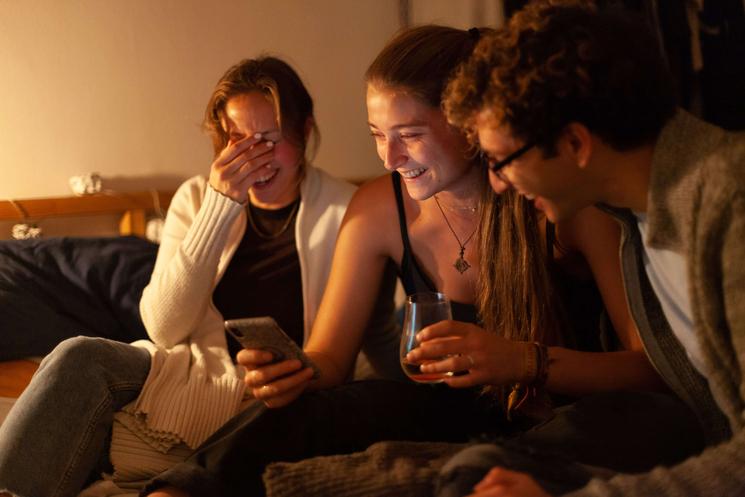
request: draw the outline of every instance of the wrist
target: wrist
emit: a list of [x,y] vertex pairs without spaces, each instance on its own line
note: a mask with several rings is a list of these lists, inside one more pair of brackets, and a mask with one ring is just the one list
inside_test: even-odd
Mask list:
[[214,184],[211,179],[208,182],[208,187],[212,190],[217,194],[231,201],[239,204],[242,206],[247,206],[249,201],[248,192],[245,193],[245,197],[236,198]]
[[343,370],[331,356],[327,353],[314,350],[306,350],[305,352],[308,356],[316,365],[320,371],[320,375],[318,379],[311,382],[310,389],[318,389],[331,387],[343,383],[344,379]]
[[512,390],[507,397],[506,412],[508,421],[512,418],[512,414],[524,406],[528,406],[529,410],[531,404],[535,404],[534,401],[542,396],[540,392],[546,383],[548,376],[549,359],[547,346],[537,342],[520,342],[522,353],[522,365],[520,377],[512,386]]

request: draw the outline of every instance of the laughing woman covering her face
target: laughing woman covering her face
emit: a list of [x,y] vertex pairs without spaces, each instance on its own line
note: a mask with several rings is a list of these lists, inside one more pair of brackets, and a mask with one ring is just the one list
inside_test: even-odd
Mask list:
[[[207,178],[199,175],[185,182],[175,194],[167,216],[153,274],[143,294],[140,309],[150,340],[129,345],[101,339],[79,337],[62,343],[46,359],[0,429],[0,489],[23,497],[76,495],[87,482],[112,469],[115,483],[136,485],[182,459],[239,410],[246,393],[241,371],[231,359],[241,347],[225,338],[223,319],[271,315],[298,344],[306,342],[326,284],[337,230],[355,187],[333,178],[308,163],[308,144],[318,139],[311,98],[294,69],[275,57],[245,60],[230,68],[218,83],[206,110],[205,127],[214,142],[215,157]],[[110,452],[107,441],[114,425]]]
[[[265,490],[260,476],[267,463],[361,450],[380,440],[415,440],[466,441],[469,436],[485,433],[508,434],[523,430],[533,421],[518,408],[540,396],[529,393],[546,387],[550,393],[576,396],[621,389],[656,389],[660,383],[641,350],[623,300],[621,279],[614,259],[618,228],[594,209],[582,215],[582,226],[569,222],[553,228],[538,217],[530,202],[510,193],[495,201],[481,160],[459,130],[449,125],[441,109],[441,94],[455,67],[470,54],[481,33],[476,29],[467,31],[437,26],[424,26],[404,31],[388,43],[366,72],[368,124],[384,167],[392,173],[360,187],[351,201],[340,230],[329,282],[306,351],[322,371],[318,381],[295,360],[269,364],[271,357],[258,350],[241,350],[237,359],[249,369],[245,383],[263,404],[254,404],[224,426],[189,459],[156,478],[144,493],[156,497],[168,495],[262,495]],[[341,384],[351,368],[379,288],[390,263],[395,264],[406,292],[440,291],[452,299],[454,319],[424,330],[421,346],[410,355],[413,363],[449,355],[421,369],[461,372],[436,386],[386,380]],[[594,339],[569,329],[560,309],[569,296],[555,289],[548,269],[557,267],[577,280],[596,280],[623,351],[611,353],[580,352],[561,346]],[[481,394],[481,385],[506,394],[516,384],[508,423],[500,402]],[[305,495],[336,495],[332,491],[315,488]],[[583,300],[578,309],[591,317],[591,306]],[[540,369],[533,360],[539,351],[544,354]],[[363,488],[369,489],[377,475],[371,473]],[[597,327],[583,330],[597,335]],[[345,475],[329,474],[329,481]],[[397,349],[390,356],[397,361]]]

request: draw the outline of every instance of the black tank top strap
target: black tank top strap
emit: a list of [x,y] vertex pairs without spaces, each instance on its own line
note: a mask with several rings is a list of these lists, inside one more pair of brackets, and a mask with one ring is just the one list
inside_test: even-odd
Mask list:
[[414,257],[408,234],[402,189],[399,173],[393,172],[391,175],[396,201],[403,248],[402,258],[398,266],[400,279],[407,295],[424,291],[435,291],[435,288],[429,280],[420,270]]
[[402,190],[400,179],[400,174],[394,171],[391,175],[395,195],[399,221],[399,225],[403,244],[404,258],[412,252],[408,235]]

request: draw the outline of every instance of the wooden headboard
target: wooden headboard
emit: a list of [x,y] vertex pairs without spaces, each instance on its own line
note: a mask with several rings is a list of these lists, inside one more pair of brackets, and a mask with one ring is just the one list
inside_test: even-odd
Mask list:
[[0,200],[0,221],[12,221],[21,222],[47,218],[88,216],[95,215],[120,215],[119,229],[120,235],[133,235],[144,236],[147,216],[160,211],[165,212],[170,203],[173,192],[154,191],[125,193],[119,192],[97,194],[74,197],[63,197],[17,200]]
[[[145,192],[122,193],[118,192],[79,196],[14,200],[0,200],[0,221],[19,222],[30,222],[63,217],[80,217],[102,215],[119,215],[119,234],[124,235],[135,235],[144,237],[147,217],[153,214],[164,214],[170,203],[173,192],[147,191]],[[0,397],[16,398],[27,385],[38,366],[38,362],[33,360],[18,360],[14,361],[0,362]]]

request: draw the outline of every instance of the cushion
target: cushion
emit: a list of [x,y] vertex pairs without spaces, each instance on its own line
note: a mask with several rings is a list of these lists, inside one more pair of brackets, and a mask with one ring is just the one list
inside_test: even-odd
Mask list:
[[82,238],[60,237],[58,238],[0,241],[0,360],[10,360],[24,357],[45,355],[64,339],[78,335],[97,336],[127,342],[147,337],[139,313],[139,302],[143,289],[149,280],[155,260],[158,245],[138,237],[114,237]]

